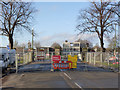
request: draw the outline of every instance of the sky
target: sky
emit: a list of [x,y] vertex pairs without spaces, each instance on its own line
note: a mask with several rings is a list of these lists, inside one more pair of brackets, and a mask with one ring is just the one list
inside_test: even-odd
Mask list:
[[[31,24],[31,30],[33,27],[35,34],[36,32],[36,36],[34,37],[34,41],[36,42],[40,42],[41,44],[41,46],[50,46],[55,42],[59,43],[62,47],[62,43],[66,40],[70,41],[68,42],[73,42],[79,38],[82,39],[86,39],[92,42],[94,46],[97,42],[99,45],[99,40],[97,39],[97,35],[95,33],[91,34],[86,34],[78,35],[79,31],[75,31],[77,30],[76,27],[78,23],[77,20],[80,10],[83,9],[88,8],[90,3],[88,2],[33,2],[33,7],[38,10],[37,11],[33,16],[34,17]],[[22,32],[15,32],[14,37],[14,41],[17,40],[19,44],[23,44],[23,43],[27,44],[29,42],[27,41],[32,41],[32,37],[30,33],[26,31]],[[2,44],[0,44],[2,46],[7,46],[9,44],[8,37],[7,39],[4,35],[2,38]],[[108,43],[106,41],[105,46],[106,48],[108,44]]]

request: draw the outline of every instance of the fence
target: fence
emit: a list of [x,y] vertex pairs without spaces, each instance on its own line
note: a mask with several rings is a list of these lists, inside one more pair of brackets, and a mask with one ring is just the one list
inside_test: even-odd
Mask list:
[[86,55],[86,62],[87,62],[92,65],[100,67],[105,67],[109,68],[118,69],[118,64],[109,63],[111,62],[109,60],[113,55],[108,52],[88,52]]
[[15,55],[18,65],[22,65],[32,62],[32,54],[33,56],[32,52],[27,52],[29,53],[22,53],[16,54],[16,57]]

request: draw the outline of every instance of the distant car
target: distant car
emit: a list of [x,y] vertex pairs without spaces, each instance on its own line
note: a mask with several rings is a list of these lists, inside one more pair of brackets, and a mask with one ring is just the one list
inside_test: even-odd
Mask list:
[[115,57],[111,57],[109,60],[109,63],[114,64],[118,64],[118,62],[119,62],[117,57],[113,56]]
[[15,63],[15,55],[16,51],[13,49],[9,50],[5,48],[0,48],[0,68],[2,68],[2,72],[3,71],[7,69],[9,65],[14,65]]
[[82,60],[80,59],[76,60],[79,62],[82,62]]
[[2,69],[3,70],[7,69],[7,68],[9,64],[9,63],[8,50],[5,48],[0,48],[0,66]]

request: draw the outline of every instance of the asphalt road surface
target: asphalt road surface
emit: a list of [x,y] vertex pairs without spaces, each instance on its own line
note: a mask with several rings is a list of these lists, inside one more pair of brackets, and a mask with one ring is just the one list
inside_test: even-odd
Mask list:
[[21,67],[20,66],[18,74],[14,74],[14,73],[9,75],[5,77],[4,76],[5,80],[2,86],[3,86],[3,88],[38,88],[83,88],[81,89],[90,88],[118,88],[118,73],[110,72],[112,71],[101,69],[103,68],[93,67],[83,63],[79,63],[77,66],[77,69],[71,70],[62,70],[51,72],[51,63],[35,62],[32,63]]
[[[51,66],[52,66],[50,61],[46,62],[43,62],[37,61],[35,62],[34,62],[30,64],[23,66],[19,68],[19,72],[30,72],[43,71],[50,71],[51,70]],[[73,70],[78,71],[87,71],[100,72],[113,72],[110,70],[106,69],[106,70],[102,68],[98,67],[94,67],[84,63],[78,63],[77,66],[77,68]],[[61,70],[64,71],[69,71],[67,70]]]

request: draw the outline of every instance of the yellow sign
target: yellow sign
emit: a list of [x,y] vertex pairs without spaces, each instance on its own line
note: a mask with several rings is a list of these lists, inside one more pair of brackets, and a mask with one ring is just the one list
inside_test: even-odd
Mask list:
[[82,48],[82,52],[87,52],[87,48]]
[[[77,55],[73,55],[75,56],[73,57],[70,55],[68,55],[68,61],[71,61],[72,62],[72,68],[77,68]],[[71,64],[69,64],[70,65],[71,67]]]

